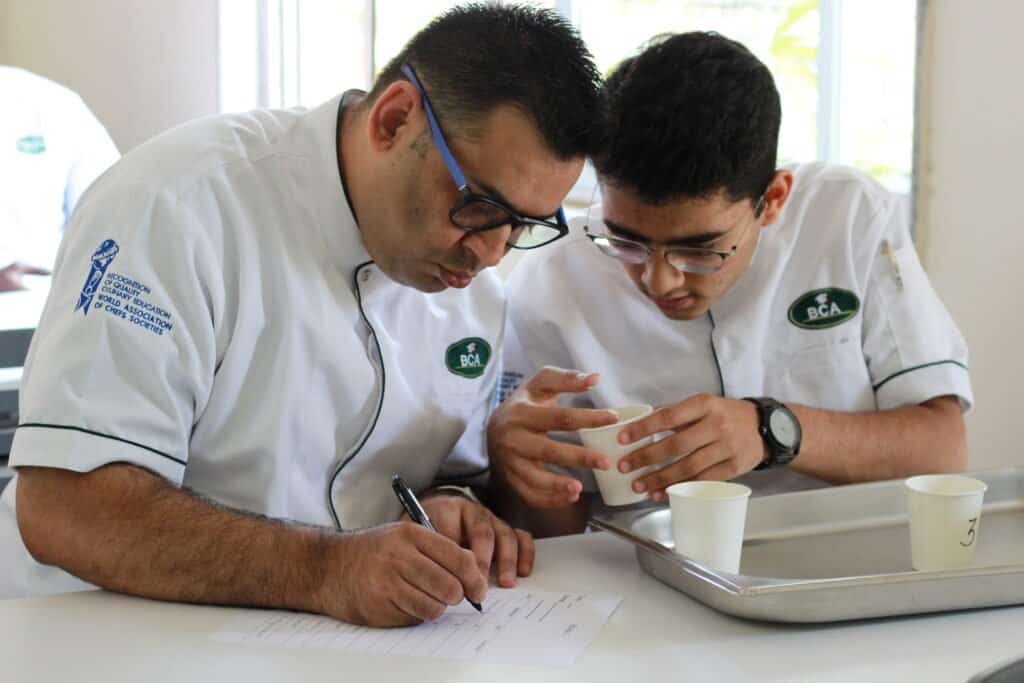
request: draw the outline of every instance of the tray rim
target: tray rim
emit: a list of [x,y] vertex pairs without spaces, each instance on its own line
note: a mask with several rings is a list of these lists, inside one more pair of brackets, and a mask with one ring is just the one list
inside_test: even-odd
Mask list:
[[[589,519],[588,526],[607,532],[635,545],[637,554],[649,553],[678,566],[683,572],[736,596],[745,597],[836,588],[861,587],[876,584],[922,583],[963,578],[1024,574],[1024,563],[967,567],[958,569],[923,571],[912,570],[899,572],[812,579],[769,577],[730,573],[712,569],[682,555],[654,540],[631,532],[632,525],[641,518],[666,510],[666,505],[621,511]],[[777,494],[760,498],[775,501],[825,496],[840,490],[845,494],[854,489],[869,489],[888,488],[902,484],[903,478]],[[968,476],[991,478],[1014,476],[1024,477],[1024,467],[1003,467],[962,473]],[[1000,501],[992,504],[992,508],[1010,507]]]

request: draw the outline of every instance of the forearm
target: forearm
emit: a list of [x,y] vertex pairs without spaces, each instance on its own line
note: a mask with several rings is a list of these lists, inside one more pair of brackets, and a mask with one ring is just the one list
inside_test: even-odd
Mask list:
[[836,483],[848,483],[899,478],[922,473],[962,471],[966,467],[967,455],[965,431],[957,397],[938,397],[922,404],[888,410],[858,413],[833,412],[787,403],[800,420],[803,430],[803,441],[800,453],[790,466],[795,470]]
[[112,465],[84,474],[46,468],[23,468],[19,473],[17,509],[19,522],[27,547],[40,562],[56,565],[96,585],[117,591],[161,599],[202,603],[251,605],[317,611],[315,596],[323,581],[323,553],[329,531],[256,517],[219,506],[174,487],[149,472],[129,465]]

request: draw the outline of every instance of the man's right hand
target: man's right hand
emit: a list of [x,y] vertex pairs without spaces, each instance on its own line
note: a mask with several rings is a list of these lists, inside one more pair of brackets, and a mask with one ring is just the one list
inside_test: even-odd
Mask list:
[[14,262],[0,270],[0,292],[13,291],[26,289],[23,279],[23,275],[51,275],[50,271],[46,269],[28,265],[18,262]]
[[548,464],[572,467],[607,469],[610,464],[604,455],[577,445],[556,441],[547,436],[550,431],[571,431],[614,424],[618,418],[610,411],[558,407],[559,396],[564,393],[582,393],[592,388],[598,381],[598,375],[551,367],[546,367],[522,384],[492,415],[488,427],[488,451],[494,471],[527,505],[537,508],[553,508],[567,506],[577,501],[583,486],[577,479],[550,471],[544,466]]
[[322,566],[323,578],[315,599],[316,610],[347,622],[377,627],[407,626],[440,617],[448,606],[458,604],[466,597],[480,603],[486,595],[487,582],[473,553],[443,535],[411,522],[400,522],[344,534],[325,536],[326,549]]
[[58,566],[87,582],[114,591],[158,599],[208,604],[240,605],[321,613],[353,623],[375,626],[407,625],[434,618],[466,596],[481,601],[488,588],[477,555],[441,534],[410,523],[396,523],[348,533],[268,519],[215,504],[133,464],[115,463],[82,473],[46,467],[21,466],[16,489],[18,529],[30,554],[41,564]]

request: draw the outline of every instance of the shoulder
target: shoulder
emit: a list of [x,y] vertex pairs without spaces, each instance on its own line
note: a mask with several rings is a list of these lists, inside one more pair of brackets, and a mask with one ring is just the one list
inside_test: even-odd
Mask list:
[[63,133],[71,137],[79,134],[83,128],[97,123],[96,118],[78,93],[68,87],[39,75],[20,69],[9,67],[0,67],[0,90],[5,96],[5,107],[14,107],[16,112],[31,114],[46,133]]
[[269,164],[259,163],[280,153],[279,141],[296,122],[296,114],[291,112],[257,111],[242,114],[220,115],[197,119],[166,131],[132,149],[95,182],[80,206],[104,212],[135,207],[142,209],[159,202],[177,204],[203,214],[204,208],[223,204],[225,199],[266,191],[265,198],[275,195],[276,176]]
[[138,178],[147,177],[153,185],[185,191],[189,184],[205,178],[216,178],[237,167],[253,163],[275,153],[275,144],[292,122],[285,112],[257,111],[242,114],[220,115],[201,118],[170,129],[143,143],[124,156],[118,167],[120,175]]
[[20,68],[5,66],[0,66],[0,83],[5,93],[17,94],[17,98],[13,97],[9,101],[26,101],[20,98],[32,98],[28,100],[42,103],[48,101],[59,102],[79,99],[78,95],[72,90],[52,80]]
[[908,199],[892,192],[864,173],[852,168],[839,165],[816,162],[793,168],[794,180],[791,194],[779,218],[775,238],[788,245],[791,250],[804,248],[815,253],[852,253],[856,255],[869,255],[895,225],[902,225],[904,230],[909,216]]
[[851,218],[858,220],[869,220],[892,208],[899,198],[868,175],[851,167],[820,162],[799,165],[793,169],[794,181],[787,209],[796,209],[802,214],[816,215],[825,211],[834,215],[841,210],[852,211]]

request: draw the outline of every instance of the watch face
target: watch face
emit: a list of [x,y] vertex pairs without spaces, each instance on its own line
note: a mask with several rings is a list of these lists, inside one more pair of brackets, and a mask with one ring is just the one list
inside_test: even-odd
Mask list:
[[774,410],[769,417],[769,425],[772,435],[779,444],[786,448],[793,448],[796,444],[798,436],[797,428],[796,424],[790,415],[784,410]]

